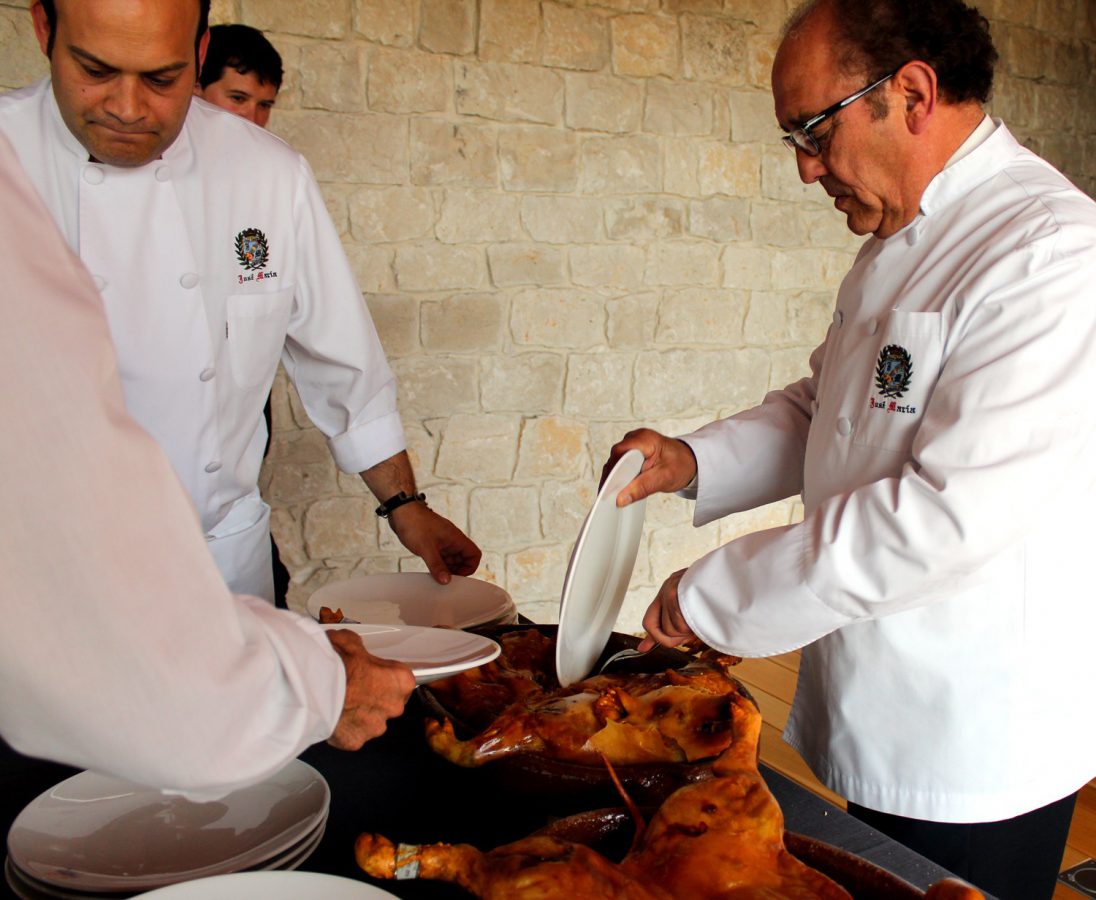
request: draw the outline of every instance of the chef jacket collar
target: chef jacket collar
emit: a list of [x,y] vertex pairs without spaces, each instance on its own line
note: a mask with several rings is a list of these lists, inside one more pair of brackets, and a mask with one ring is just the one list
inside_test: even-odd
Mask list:
[[987,116],[929,184],[922,195],[920,209],[922,215],[929,216],[966,196],[974,188],[995,176],[1015,154],[1019,145],[1000,120],[991,119]]
[[[48,108],[48,117],[52,135],[65,150],[82,163],[92,162],[89,153],[65,123],[61,115],[52,87],[51,79],[47,78],[46,100]],[[165,150],[159,159],[151,161],[145,165],[151,166],[164,162],[170,165],[175,175],[181,174],[189,169],[193,162],[193,153],[187,133],[187,124],[190,114],[189,110],[181,130],[175,141]],[[109,164],[95,163],[110,168]]]

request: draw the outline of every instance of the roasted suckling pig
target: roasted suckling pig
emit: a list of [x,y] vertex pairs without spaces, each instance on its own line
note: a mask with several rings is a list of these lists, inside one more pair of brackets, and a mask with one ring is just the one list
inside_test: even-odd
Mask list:
[[459,740],[450,721],[427,721],[428,743],[437,753],[462,766],[476,766],[501,757],[525,753],[601,767],[603,758],[615,765],[685,762],[714,758],[733,742],[732,707],[739,703],[752,703],[729,671],[740,659],[707,652],[681,668],[648,673],[594,676],[563,689],[552,676],[553,642],[535,629],[509,633],[502,638],[503,654],[494,662],[430,686],[440,704],[480,733],[467,740]]

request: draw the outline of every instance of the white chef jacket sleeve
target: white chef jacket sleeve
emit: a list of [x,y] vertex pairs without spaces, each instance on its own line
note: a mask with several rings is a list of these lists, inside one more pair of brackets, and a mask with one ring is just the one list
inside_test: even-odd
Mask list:
[[4,621],[0,633],[0,733],[16,750],[203,798],[274,773],[306,747],[329,736],[340,715],[345,688],[344,666],[318,627],[297,614],[276,611],[260,599],[230,596],[207,550],[194,509],[159,447],[126,413],[113,349],[99,295],[24,177],[7,142],[0,138],[0,248],[5,326],[0,332],[4,384],[0,404],[6,437],[0,446],[0,506],[8,520],[0,538],[0,588]]
[[[678,586],[683,616],[697,635],[722,651],[745,656],[771,655],[797,648],[847,624],[910,609],[972,583],[985,563],[1013,547],[1053,509],[1068,509],[1069,492],[1079,490],[1078,478],[1091,480],[1096,437],[1096,405],[1088,401],[1088,386],[1096,366],[1096,297],[1092,296],[1096,257],[1090,227],[1021,247],[1008,256],[1007,268],[975,303],[949,335],[945,361],[900,476],[876,480],[823,501],[800,524],[748,534],[710,553],[690,567]],[[727,440],[724,452],[698,450],[700,495],[737,473],[740,440]],[[709,477],[704,467],[723,466],[723,473]]]
[[308,163],[301,157],[294,201],[294,231],[298,272],[294,307],[282,361],[312,422],[326,435],[335,462],[344,472],[359,473],[405,449],[405,439],[396,403],[396,385],[372,321]]

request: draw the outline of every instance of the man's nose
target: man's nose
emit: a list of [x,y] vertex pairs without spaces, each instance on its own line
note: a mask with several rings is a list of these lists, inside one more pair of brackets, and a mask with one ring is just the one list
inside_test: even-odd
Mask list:
[[115,80],[113,88],[104,104],[104,110],[124,124],[132,124],[143,118],[144,112],[143,88],[138,77],[121,76]]
[[796,152],[796,164],[801,181],[806,184],[814,183],[828,172],[820,156],[812,156],[797,147]]

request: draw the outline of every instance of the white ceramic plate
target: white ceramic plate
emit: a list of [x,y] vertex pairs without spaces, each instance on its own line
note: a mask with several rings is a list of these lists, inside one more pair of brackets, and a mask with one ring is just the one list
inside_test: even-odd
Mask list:
[[307,603],[307,611],[317,620],[322,605],[334,610],[341,608],[345,616],[361,623],[464,628],[496,622],[511,623],[517,620],[516,607],[509,595],[501,588],[483,580],[455,575],[448,585],[440,585],[427,573],[390,573],[361,576],[328,584],[313,593]]
[[32,879],[75,891],[138,891],[164,886],[181,880],[241,871],[283,854],[324,823],[331,798],[327,783],[315,769],[296,759],[272,777],[213,801],[199,803],[94,772],[77,773],[34,799],[16,818],[8,834],[8,851],[13,865]]
[[259,872],[230,874],[172,885],[140,895],[158,900],[301,900],[305,898],[322,898],[326,900],[378,900],[397,896],[361,881],[321,873],[295,872]]
[[561,685],[567,686],[586,677],[603,650],[611,634],[631,578],[642,532],[646,500],[639,501],[621,509],[616,506],[616,496],[639,473],[643,463],[643,454],[637,450],[630,450],[619,460],[606,479],[581,529],[570,559],[562,592],[556,650],[557,675]]
[[487,663],[495,659],[501,651],[499,644],[483,636],[455,629],[392,625],[336,624],[321,626],[326,629],[348,629],[360,635],[367,650],[376,656],[405,663],[412,669],[418,684],[425,684]]

